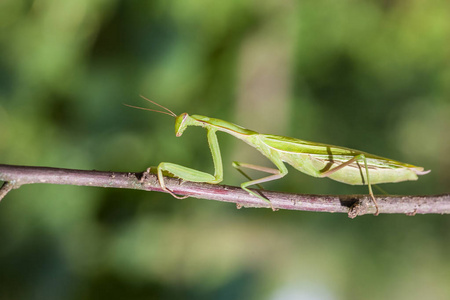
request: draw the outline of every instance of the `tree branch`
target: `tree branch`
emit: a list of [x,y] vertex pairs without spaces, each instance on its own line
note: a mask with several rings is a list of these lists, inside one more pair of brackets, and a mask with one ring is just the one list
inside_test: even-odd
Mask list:
[[[133,189],[164,192],[160,187],[156,174],[144,172],[137,173],[92,171],[56,168],[6,165],[0,164],[0,181],[5,181],[0,190],[0,201],[10,191],[26,184],[42,183],[100,187]],[[270,200],[274,208],[279,209],[325,212],[334,212],[347,213],[351,219],[359,215],[375,213],[375,208],[369,195],[316,195],[294,194],[264,190],[262,194]],[[197,198],[236,203],[238,207],[271,207],[268,203],[247,193],[239,187],[203,183],[185,182],[175,178],[165,177],[165,181],[168,188],[178,195],[184,195]],[[397,213],[410,215],[421,214],[450,214],[450,193],[442,195],[414,196],[376,196],[379,207],[380,213]]]

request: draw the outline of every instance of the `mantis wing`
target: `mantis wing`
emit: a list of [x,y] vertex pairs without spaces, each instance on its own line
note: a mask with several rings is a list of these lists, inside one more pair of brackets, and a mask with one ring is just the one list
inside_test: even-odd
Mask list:
[[[417,175],[427,174],[423,170],[423,168],[356,150],[348,148],[319,143],[312,142],[286,137],[271,135],[261,135],[260,138],[265,145],[280,153],[281,159],[300,171],[315,177],[322,177],[321,174],[340,165],[349,161],[358,156],[365,156],[371,184],[393,182],[397,182],[409,180],[417,180]],[[367,181],[364,162],[361,160],[356,160],[341,169],[329,175],[330,178],[347,184],[367,184]]]

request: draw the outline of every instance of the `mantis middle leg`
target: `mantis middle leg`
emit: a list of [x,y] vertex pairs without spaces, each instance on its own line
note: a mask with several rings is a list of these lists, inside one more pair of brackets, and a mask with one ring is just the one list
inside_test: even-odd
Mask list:
[[285,176],[288,172],[287,168],[281,160],[277,158],[272,158],[271,160],[275,165],[278,169],[264,167],[245,163],[233,162],[233,167],[234,167],[248,178],[249,178],[240,168],[242,167],[264,172],[274,174],[259,179],[253,180],[248,181],[241,184],[241,188],[248,192],[248,193],[257,197],[269,203],[272,209],[275,210],[272,205],[270,200],[255,192],[249,189],[248,190],[248,186],[254,185],[258,185],[262,183],[271,181],[279,179]]

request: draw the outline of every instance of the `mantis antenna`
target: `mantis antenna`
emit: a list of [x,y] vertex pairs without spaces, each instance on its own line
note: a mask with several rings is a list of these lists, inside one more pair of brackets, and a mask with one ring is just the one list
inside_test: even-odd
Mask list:
[[123,103],[126,106],[133,108],[150,111],[156,112],[168,115],[173,117],[177,117],[177,116],[174,112],[167,108],[145,97],[141,95],[140,96],[140,97],[159,107],[160,107],[167,111],[160,111],[152,109],[135,106]]

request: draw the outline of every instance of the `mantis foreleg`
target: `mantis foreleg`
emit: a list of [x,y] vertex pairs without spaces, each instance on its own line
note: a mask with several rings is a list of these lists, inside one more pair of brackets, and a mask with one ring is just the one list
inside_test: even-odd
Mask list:
[[[366,158],[363,154],[359,154],[346,162],[321,174],[320,177],[327,177],[336,172],[347,166],[360,159],[362,159],[364,163],[366,172],[367,184],[369,189],[369,193],[373,201],[376,208],[376,211],[375,216],[379,215],[379,210],[377,202],[375,199],[371,186],[370,181],[369,172]],[[364,177],[363,180],[364,182]]]
[[163,162],[159,164],[157,168],[158,178],[160,184],[162,189],[166,191],[176,198],[183,199],[188,196],[183,196],[183,197],[175,195],[172,191],[167,188],[164,181],[163,171],[166,171],[183,180],[195,182],[204,182],[216,184],[223,180],[223,168],[221,155],[219,146],[216,134],[216,129],[212,128],[212,129],[207,128],[207,137],[213,160],[215,172],[214,175],[179,165],[171,163]]

